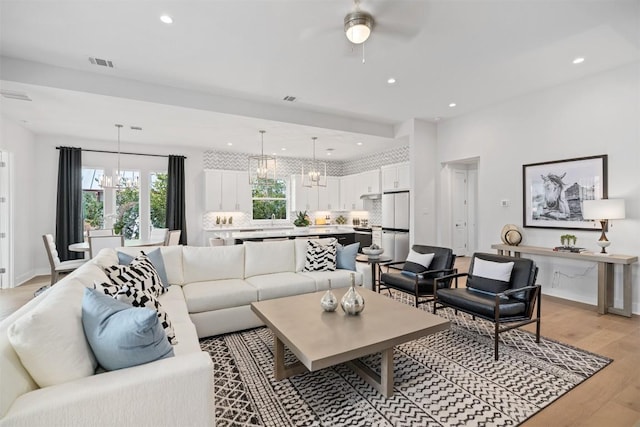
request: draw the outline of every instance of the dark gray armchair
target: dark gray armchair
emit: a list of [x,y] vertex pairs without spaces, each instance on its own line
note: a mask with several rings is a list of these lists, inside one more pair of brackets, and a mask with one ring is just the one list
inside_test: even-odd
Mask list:
[[[415,306],[430,301],[434,299],[435,283],[435,279],[458,272],[454,268],[455,256],[450,248],[420,245],[413,245],[412,249],[419,254],[434,254],[433,258],[427,268],[422,268],[406,261],[402,261],[382,264],[380,268],[387,267],[386,272],[381,271],[378,292],[382,289],[394,289],[415,296]],[[448,285],[451,279],[439,282],[439,286],[444,287]]]
[[[476,253],[472,258],[468,273],[458,273],[436,279],[440,284],[436,285],[435,300],[433,306],[433,314],[438,309],[445,307],[450,307],[467,313],[493,322],[495,326],[494,341],[494,350],[495,360],[499,360],[498,347],[500,333],[532,323],[536,323],[536,342],[540,343],[540,285],[535,285],[538,269],[534,262],[529,259],[482,253]],[[474,264],[486,266],[482,261],[503,264],[513,262],[513,266],[508,281],[483,277],[474,270]],[[458,288],[458,278],[467,276],[467,288]],[[450,287],[453,278],[456,287]],[[502,323],[508,325],[501,328]]]

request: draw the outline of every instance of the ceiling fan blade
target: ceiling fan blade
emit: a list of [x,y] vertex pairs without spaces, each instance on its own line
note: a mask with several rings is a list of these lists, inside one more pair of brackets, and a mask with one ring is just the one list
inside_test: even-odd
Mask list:
[[342,25],[331,24],[333,25],[318,26],[305,28],[299,35],[300,40],[304,41],[332,34],[338,32],[343,32],[344,30]]
[[381,22],[377,22],[371,34],[378,34],[397,38],[406,40],[410,40],[416,37],[421,31],[421,27],[417,26],[410,26],[402,24],[391,24],[385,21]]

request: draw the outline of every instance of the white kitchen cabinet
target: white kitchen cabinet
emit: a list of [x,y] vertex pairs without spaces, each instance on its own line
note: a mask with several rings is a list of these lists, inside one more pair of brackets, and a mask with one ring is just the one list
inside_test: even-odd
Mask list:
[[222,170],[204,170],[205,178],[205,193],[204,197],[205,211],[222,211]]
[[292,191],[291,209],[294,211],[304,211],[311,212],[319,210],[318,207],[319,195],[320,189],[326,190],[326,187],[306,187],[302,185],[302,179],[301,175],[291,175]]
[[348,175],[340,177],[340,210],[347,211],[355,210],[354,195],[356,191],[355,189],[356,181],[356,175]]
[[409,190],[411,185],[410,180],[410,168],[409,163],[402,163],[400,164],[390,165],[381,167],[381,171],[382,191],[390,191]]
[[380,172],[379,168],[374,170],[368,171],[358,174],[358,183],[359,195],[366,194],[371,194],[380,193]]
[[325,211],[340,210],[340,196],[339,192],[340,186],[340,179],[337,177],[327,177],[327,187],[319,187],[318,204],[317,206],[319,211]]
[[212,211],[235,212],[251,212],[251,188],[248,181],[248,173],[243,171],[213,170],[205,170],[205,211]]

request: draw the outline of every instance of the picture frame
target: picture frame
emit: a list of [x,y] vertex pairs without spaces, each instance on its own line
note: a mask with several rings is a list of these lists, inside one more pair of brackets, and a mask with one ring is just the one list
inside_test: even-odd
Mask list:
[[593,156],[529,164],[522,166],[523,180],[523,227],[593,230],[599,231],[600,227],[594,228],[593,220],[585,220],[582,216],[582,200],[607,198],[607,165],[608,155],[603,155]]

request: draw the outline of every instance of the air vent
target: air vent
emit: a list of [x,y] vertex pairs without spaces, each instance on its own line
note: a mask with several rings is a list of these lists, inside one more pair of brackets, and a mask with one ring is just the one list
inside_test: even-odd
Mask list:
[[91,64],[101,66],[112,68],[114,68],[112,61],[98,58],[90,57],[89,56],[89,60]]
[[32,101],[32,99],[24,92],[20,92],[8,90],[0,90],[0,94],[4,97],[6,98],[19,100],[26,101]]
[[131,130],[142,131],[142,128],[138,126],[130,126],[130,128]]
[[295,96],[285,96],[283,99],[284,101],[293,102],[297,99],[296,98]]

